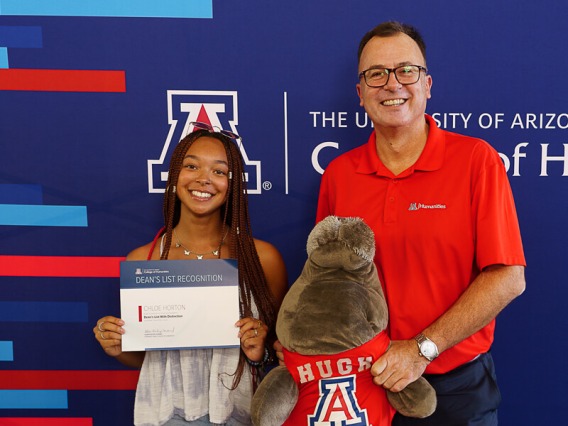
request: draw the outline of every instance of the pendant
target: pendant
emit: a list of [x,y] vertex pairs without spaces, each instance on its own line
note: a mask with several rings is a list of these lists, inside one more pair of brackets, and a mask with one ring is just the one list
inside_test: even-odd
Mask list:
[[202,255],[196,254],[198,260],[202,260],[204,255]]
[[188,256],[192,253],[188,250],[184,250],[184,255],[186,256]]

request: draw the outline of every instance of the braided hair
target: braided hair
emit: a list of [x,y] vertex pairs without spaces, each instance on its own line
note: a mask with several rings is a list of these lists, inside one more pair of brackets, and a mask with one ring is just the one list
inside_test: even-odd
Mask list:
[[[270,351],[276,338],[275,327],[277,312],[276,303],[268,287],[267,282],[253,239],[248,208],[248,202],[243,160],[238,145],[223,134],[206,130],[198,130],[189,134],[181,140],[173,152],[170,162],[168,181],[164,196],[163,210],[165,239],[163,252],[160,256],[162,260],[168,259],[173,230],[180,220],[181,203],[176,194],[176,186],[184,158],[188,150],[195,141],[201,137],[207,136],[218,140],[222,143],[227,156],[229,173],[229,182],[225,205],[221,206],[222,228],[220,235],[224,236],[228,231],[229,239],[229,255],[238,261],[239,290],[240,298],[240,318],[253,316],[252,307],[253,299],[258,311],[259,317],[269,328],[266,345]],[[245,355],[241,348],[238,366],[234,374],[232,390],[238,386],[247,362]],[[260,377],[257,370],[253,375],[258,382]]]

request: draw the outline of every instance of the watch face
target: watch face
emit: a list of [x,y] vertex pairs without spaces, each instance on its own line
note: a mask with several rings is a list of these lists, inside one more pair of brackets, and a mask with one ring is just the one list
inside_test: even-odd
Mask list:
[[435,344],[431,341],[426,341],[422,342],[420,347],[421,351],[424,356],[429,358],[433,358],[437,356],[437,349]]

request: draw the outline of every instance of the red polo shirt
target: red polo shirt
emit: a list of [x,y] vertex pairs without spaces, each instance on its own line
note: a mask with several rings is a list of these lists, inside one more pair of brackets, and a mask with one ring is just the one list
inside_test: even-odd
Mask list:
[[[390,317],[389,330],[392,339],[410,339],[430,325],[454,303],[483,268],[494,264],[525,265],[525,261],[514,201],[504,166],[497,152],[485,141],[439,129],[432,118],[426,115],[429,131],[427,142],[421,156],[415,164],[395,177],[381,162],[376,152],[375,131],[371,134],[368,143],[343,154],[331,162],[322,178],[318,205],[317,222],[329,215],[361,218],[374,230],[376,243],[375,260],[388,304]],[[426,373],[444,373],[488,351],[493,341],[495,320],[478,332],[443,353],[427,367]]]

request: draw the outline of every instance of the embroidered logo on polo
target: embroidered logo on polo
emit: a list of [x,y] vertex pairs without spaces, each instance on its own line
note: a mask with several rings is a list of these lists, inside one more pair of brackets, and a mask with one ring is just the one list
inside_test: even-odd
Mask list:
[[430,204],[414,203],[410,203],[410,205],[408,209],[410,211],[416,211],[422,209],[445,209],[448,207],[444,204]]
[[368,421],[367,410],[359,407],[355,394],[356,389],[355,376],[351,375],[338,378],[322,379],[319,381],[320,389],[320,394],[314,414],[309,417],[309,426],[368,426]]
[[[206,123],[218,128],[227,130],[239,134],[237,127],[238,123],[238,104],[236,91],[203,91],[181,90],[167,90],[167,105],[169,130],[158,158],[147,160],[148,174],[148,193],[163,193],[167,182],[169,161],[177,143],[191,131],[189,123],[197,121]],[[250,160],[245,149],[246,140],[240,144],[240,149],[245,165],[245,175],[249,194],[261,194],[261,162],[257,160]]]

